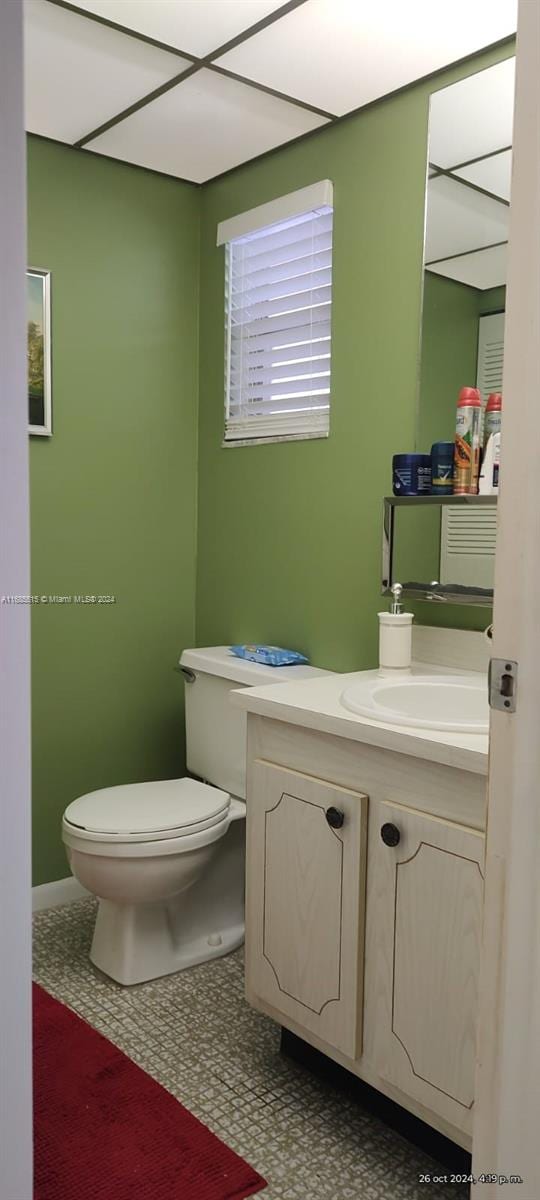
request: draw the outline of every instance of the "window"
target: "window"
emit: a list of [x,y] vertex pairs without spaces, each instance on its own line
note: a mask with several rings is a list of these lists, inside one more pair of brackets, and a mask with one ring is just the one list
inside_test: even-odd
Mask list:
[[222,223],[218,229],[218,244],[226,244],[226,316],[225,445],[242,444],[270,440],[328,436],[329,426],[331,357],[332,183],[323,181]]

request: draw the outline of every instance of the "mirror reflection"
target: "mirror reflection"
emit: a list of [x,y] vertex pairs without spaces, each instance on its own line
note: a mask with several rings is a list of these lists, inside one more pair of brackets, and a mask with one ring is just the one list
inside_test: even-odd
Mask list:
[[395,582],[401,582],[405,593],[424,599],[491,605],[493,593],[496,527],[496,501],[490,497],[479,497],[475,502],[425,503],[412,501],[399,504],[387,500],[385,515],[387,578],[382,584],[386,591]]
[[515,58],[511,58],[436,93],[431,98],[430,111],[423,310],[417,438],[417,451],[429,453],[433,442],[454,440],[457,398],[462,387],[479,387],[484,408],[491,393],[502,391],[506,266],[511,170]]

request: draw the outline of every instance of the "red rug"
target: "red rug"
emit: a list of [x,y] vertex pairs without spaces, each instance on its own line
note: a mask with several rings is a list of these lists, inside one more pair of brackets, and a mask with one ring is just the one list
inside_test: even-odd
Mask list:
[[266,1182],[251,1167],[227,1147],[169,1093],[110,1042],[40,987],[34,984],[35,1200],[242,1200],[266,1187]]

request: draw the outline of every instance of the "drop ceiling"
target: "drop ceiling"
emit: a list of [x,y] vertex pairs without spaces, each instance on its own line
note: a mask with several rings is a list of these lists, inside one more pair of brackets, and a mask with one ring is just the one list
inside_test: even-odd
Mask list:
[[335,121],[358,108],[515,33],[517,0],[353,0],[157,0],[79,0],[77,5],[60,0],[25,0],[26,90],[27,130],[36,134],[199,184],[292,140]]
[[510,195],[515,74],[515,58],[510,58],[435,93],[431,99],[425,261],[427,270],[482,290],[505,284]]

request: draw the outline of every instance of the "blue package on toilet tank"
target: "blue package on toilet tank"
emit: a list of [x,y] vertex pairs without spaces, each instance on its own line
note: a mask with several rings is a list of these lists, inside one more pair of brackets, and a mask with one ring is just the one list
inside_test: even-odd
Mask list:
[[290,650],[274,646],[249,644],[231,646],[230,650],[235,656],[264,665],[275,667],[308,663],[309,659],[298,651]]

